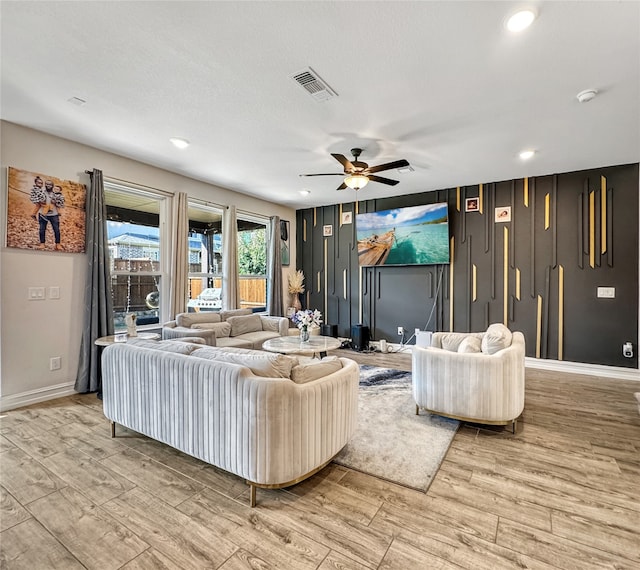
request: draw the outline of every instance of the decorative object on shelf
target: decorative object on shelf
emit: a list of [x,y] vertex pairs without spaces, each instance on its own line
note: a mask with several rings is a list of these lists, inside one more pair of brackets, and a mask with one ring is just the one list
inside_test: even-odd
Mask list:
[[289,293],[292,295],[292,305],[296,311],[300,311],[302,307],[299,297],[299,295],[305,292],[304,281],[304,274],[301,270],[297,270],[297,271],[289,275],[288,280],[289,283],[288,288]]
[[309,328],[314,325],[319,327],[323,321],[321,312],[317,310],[308,310],[300,310],[294,314],[293,319],[294,322],[300,330],[300,338],[301,342],[308,342],[310,333]]
[[136,313],[130,313],[125,316],[125,321],[127,328],[127,333],[129,337],[137,337],[136,322]]

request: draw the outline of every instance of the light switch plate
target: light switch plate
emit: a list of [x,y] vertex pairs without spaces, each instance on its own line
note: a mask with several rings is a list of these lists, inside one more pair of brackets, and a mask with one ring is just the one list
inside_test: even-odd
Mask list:
[[597,290],[597,297],[600,298],[615,298],[615,287],[598,287]]
[[43,287],[29,287],[28,290],[28,296],[29,300],[44,300],[45,298],[45,288]]
[[52,299],[59,299],[60,297],[60,287],[58,286],[53,286],[49,287],[49,298]]

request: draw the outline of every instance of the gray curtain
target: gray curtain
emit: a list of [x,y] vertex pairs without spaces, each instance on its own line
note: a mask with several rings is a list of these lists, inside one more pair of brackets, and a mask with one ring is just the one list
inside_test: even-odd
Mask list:
[[188,273],[189,269],[188,260],[188,202],[187,193],[179,192],[173,199],[173,213],[172,217],[173,223],[171,265],[170,319],[174,319],[177,314],[186,311],[188,292]]
[[270,218],[267,269],[267,311],[269,315],[276,316],[284,316],[281,253],[280,219],[277,215]]
[[100,350],[94,343],[97,338],[114,334],[113,313],[106,222],[106,209],[102,171],[95,169],[90,173],[91,177],[90,189],[87,198],[86,233],[87,270],[84,297],[84,324],[80,350],[78,371],[74,389],[81,393],[101,390],[100,366]]
[[222,285],[222,304],[224,310],[239,308],[240,304],[238,252],[237,245],[238,238],[237,225],[236,210],[235,206],[228,206],[223,215],[223,246],[222,268],[223,274]]

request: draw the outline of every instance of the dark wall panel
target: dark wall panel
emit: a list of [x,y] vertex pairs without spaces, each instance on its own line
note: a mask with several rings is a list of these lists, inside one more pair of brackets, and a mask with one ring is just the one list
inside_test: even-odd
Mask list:
[[[638,336],[638,165],[634,164],[478,185],[298,211],[298,266],[305,272],[308,293],[304,295],[303,305],[322,310],[328,323],[338,324],[340,336],[349,336],[351,325],[361,322],[371,328],[372,338],[397,341],[396,326],[404,326],[412,335],[415,327],[429,330],[482,331],[492,322],[505,322],[512,329],[524,332],[528,356],[637,368]],[[448,201],[453,263],[449,265],[359,268],[355,235],[356,211],[369,212],[441,201]],[[465,198],[481,197],[481,212],[465,212]],[[511,207],[511,221],[495,222],[495,207]],[[615,299],[597,298],[597,287],[615,287]],[[630,360],[622,356],[622,343],[633,342],[636,356]],[[342,212],[353,212],[353,224],[342,224]],[[323,236],[323,225],[332,225],[332,236]]]

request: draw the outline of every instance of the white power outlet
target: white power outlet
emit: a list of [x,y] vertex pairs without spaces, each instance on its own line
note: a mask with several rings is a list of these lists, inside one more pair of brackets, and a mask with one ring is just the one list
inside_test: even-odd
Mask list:
[[59,357],[51,357],[50,360],[50,371],[60,370],[61,368],[61,357],[57,356]]
[[397,329],[397,334],[400,336],[404,335],[404,327],[400,326],[398,326]]

